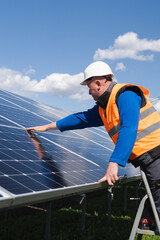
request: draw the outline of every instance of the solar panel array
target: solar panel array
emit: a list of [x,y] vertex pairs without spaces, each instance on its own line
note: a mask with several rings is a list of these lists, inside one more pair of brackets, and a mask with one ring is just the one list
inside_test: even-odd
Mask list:
[[[67,115],[67,112],[38,103],[34,101],[6,91],[1,90],[0,93],[0,208],[21,205],[33,202],[43,201],[54,198],[62,197],[69,194],[75,194],[100,188],[101,184],[96,183],[100,178],[104,176],[110,155],[111,155],[114,147],[104,128],[103,127],[80,130],[69,131],[62,133],[59,130],[42,133],[36,133],[29,136],[25,129],[27,127],[46,124],[53,122]],[[128,167],[119,169],[119,175],[127,174],[128,178],[139,174],[139,169],[138,171],[130,165],[126,165]]]

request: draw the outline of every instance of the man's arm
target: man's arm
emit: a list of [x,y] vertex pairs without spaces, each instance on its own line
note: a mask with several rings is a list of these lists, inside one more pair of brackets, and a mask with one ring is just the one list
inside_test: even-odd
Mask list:
[[84,129],[82,128],[95,127],[102,126],[103,124],[103,123],[99,114],[98,106],[96,104],[94,107],[86,111],[76,113],[68,116],[64,118],[57,121],[57,125],[58,129],[62,132],[67,130]]
[[70,115],[64,118],[50,124],[39,126],[27,128],[27,130],[30,130],[42,132],[50,130],[55,130],[59,129],[62,132],[68,130],[81,129],[89,127],[93,127],[102,126],[103,124],[99,114],[98,107],[96,104],[94,107],[86,111],[73,114]]
[[113,185],[118,179],[118,165],[125,166],[128,160],[134,145],[137,133],[138,126],[139,120],[139,115],[141,103],[141,97],[136,94],[135,92],[130,91],[126,91],[120,95],[118,101],[118,106],[120,117],[120,122],[121,126],[118,137],[117,142],[117,143],[109,161],[108,167],[105,175],[101,180],[100,178],[99,182],[107,181],[109,185]]

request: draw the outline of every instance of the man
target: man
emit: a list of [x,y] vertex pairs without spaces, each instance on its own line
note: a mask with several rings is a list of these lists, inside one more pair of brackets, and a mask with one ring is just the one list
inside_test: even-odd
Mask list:
[[87,127],[100,126],[104,125],[107,131],[115,144],[115,148],[110,158],[108,166],[104,177],[99,180],[99,182],[107,181],[109,185],[113,185],[118,179],[118,165],[125,166],[128,160],[136,167],[140,166],[143,167],[148,179],[159,216],[160,217],[160,157],[160,116],[148,99],[149,97],[149,91],[145,88],[130,84],[118,84],[112,81],[114,75],[109,65],[101,61],[97,61],[89,65],[84,72],[84,80],[80,85],[87,85],[89,89],[89,95],[90,93],[96,102],[95,106],[87,111],[73,114],[56,122],[47,125],[28,128],[27,130],[32,130],[41,132],[45,131],[58,129],[62,131],[85,128]]

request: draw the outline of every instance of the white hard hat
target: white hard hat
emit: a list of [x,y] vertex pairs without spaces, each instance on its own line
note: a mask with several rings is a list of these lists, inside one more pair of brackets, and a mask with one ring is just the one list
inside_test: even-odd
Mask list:
[[95,62],[94,62],[89,65],[88,66],[85,70],[84,73],[84,80],[79,84],[84,85],[88,84],[87,83],[87,80],[92,77],[97,76],[103,76],[110,75],[112,79],[114,77],[114,73],[113,75],[111,68],[110,69],[109,65],[102,61],[97,61]]

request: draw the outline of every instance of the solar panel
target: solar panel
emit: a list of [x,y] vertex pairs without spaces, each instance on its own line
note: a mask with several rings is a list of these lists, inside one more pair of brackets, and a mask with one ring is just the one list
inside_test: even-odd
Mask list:
[[[42,133],[35,133],[30,137],[24,129],[29,126],[48,124],[69,114],[65,111],[50,107],[6,91],[1,90],[0,93],[0,178],[0,208],[23,205],[29,203],[33,203],[80,193],[87,191],[95,190],[101,188],[102,184],[98,184],[97,181],[104,176],[109,159],[114,147],[105,130],[104,127],[70,131],[62,133],[59,131],[53,131]],[[119,175],[127,174],[128,179],[139,175],[139,171],[130,165],[126,165],[128,167],[119,169]]]

